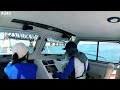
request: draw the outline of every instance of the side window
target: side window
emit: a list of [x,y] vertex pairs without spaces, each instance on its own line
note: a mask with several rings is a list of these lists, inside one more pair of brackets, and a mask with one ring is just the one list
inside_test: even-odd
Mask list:
[[97,42],[87,41],[80,41],[77,46],[78,50],[81,52],[85,53],[88,59],[92,60],[96,60],[96,56],[97,48]]
[[120,44],[119,43],[105,42],[99,42],[99,54],[97,54],[105,58],[107,61],[108,62],[118,63],[120,60]]
[[77,46],[79,51],[84,52],[89,60],[96,60],[97,59],[99,61],[110,62],[115,63],[119,63],[120,61],[120,52],[119,54],[120,50],[120,44],[119,43],[111,42],[99,42],[98,49],[98,58],[97,55],[97,45],[98,43],[96,42],[89,41],[91,42],[87,41],[81,41],[77,44],[79,45]]

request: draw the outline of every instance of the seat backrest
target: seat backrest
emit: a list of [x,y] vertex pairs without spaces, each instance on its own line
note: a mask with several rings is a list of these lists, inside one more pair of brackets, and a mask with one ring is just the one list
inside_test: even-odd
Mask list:
[[110,79],[110,77],[113,71],[115,66],[113,65],[115,64],[108,64],[108,66],[105,74],[104,79]]
[[114,64],[102,63],[89,61],[90,67],[89,75],[91,79],[109,79],[110,77],[109,76],[112,72],[114,69]]

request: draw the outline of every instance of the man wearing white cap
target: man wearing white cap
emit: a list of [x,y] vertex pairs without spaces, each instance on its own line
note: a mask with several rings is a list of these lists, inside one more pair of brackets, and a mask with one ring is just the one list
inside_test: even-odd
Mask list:
[[13,55],[13,61],[12,59],[4,69],[4,71],[10,80],[11,79],[36,79],[36,72],[38,67],[37,66],[37,65],[30,63],[25,62],[27,63],[23,62],[26,60],[28,60],[29,52],[29,50],[27,46],[23,43],[18,43],[14,45],[12,49]]

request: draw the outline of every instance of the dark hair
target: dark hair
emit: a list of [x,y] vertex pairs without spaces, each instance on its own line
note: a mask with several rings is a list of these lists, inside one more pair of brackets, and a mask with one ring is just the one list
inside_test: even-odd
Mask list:
[[75,43],[71,41],[67,43],[64,49],[65,50],[68,48],[76,48],[77,50],[77,46],[76,43]]
[[[16,53],[13,54],[13,59],[12,64],[15,64],[23,61],[28,59],[28,53],[24,56],[22,58],[18,59],[18,54]],[[26,57],[27,54],[27,59]]]

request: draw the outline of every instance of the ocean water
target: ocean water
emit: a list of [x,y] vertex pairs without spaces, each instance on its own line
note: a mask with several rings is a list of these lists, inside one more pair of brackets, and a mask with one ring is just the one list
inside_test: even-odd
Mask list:
[[[100,44],[99,48],[99,52],[98,57],[99,55],[98,60],[101,61],[109,62],[118,63],[120,60],[120,44]],[[78,44],[78,50],[85,53],[88,58],[88,59],[95,60],[96,60],[97,45],[95,44]],[[46,46],[42,52],[40,53],[45,54],[65,54],[66,51],[65,50],[61,50],[66,46]],[[1,45],[3,44],[3,40],[0,40],[0,53],[3,54],[1,53],[5,53],[7,52],[1,49]],[[16,43],[18,43],[17,39],[16,41],[12,41],[11,46],[12,46]],[[30,53],[32,53],[34,48],[33,47],[29,47]],[[29,42],[28,41],[24,42],[26,41],[22,41],[28,46],[29,46]],[[21,42],[20,40],[19,42]]]
[[[111,45],[101,44],[99,47],[99,52],[98,57],[99,55],[98,60],[101,61],[110,62],[114,63],[118,63],[120,60],[120,45]],[[95,60],[96,60],[97,46],[96,44],[90,44],[92,45],[86,44],[81,44],[79,45],[78,46],[78,50],[85,53],[88,58],[88,59]],[[63,54],[67,51],[61,49],[65,47],[63,46],[46,46],[45,49],[40,53],[45,54]]]
[[[119,44],[113,45],[104,44],[100,44],[99,49],[98,57],[99,55],[98,60],[101,61],[105,61],[109,62],[118,63],[120,60],[120,45]],[[94,44],[89,45],[87,44],[82,44],[84,45],[79,45],[78,48],[78,50],[83,52],[86,53],[87,57],[90,59],[96,60],[96,57],[91,55],[87,55],[90,54],[96,55],[97,49],[96,50],[97,46]]]

